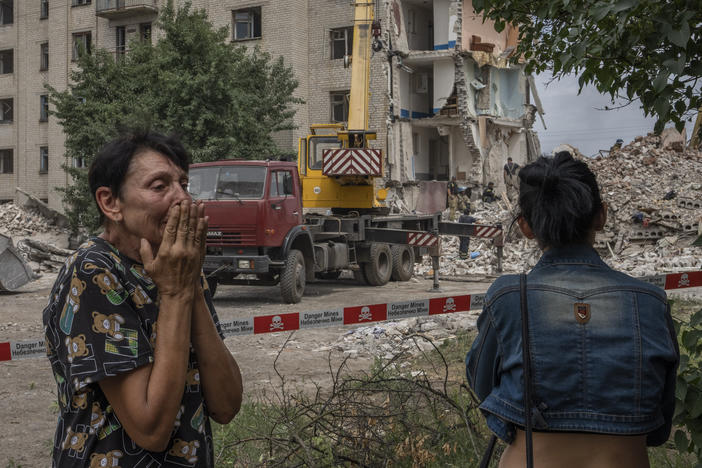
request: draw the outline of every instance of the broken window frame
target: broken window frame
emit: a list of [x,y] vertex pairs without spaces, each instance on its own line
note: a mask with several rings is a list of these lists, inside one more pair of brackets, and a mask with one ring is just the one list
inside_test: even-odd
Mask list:
[[39,149],[39,173],[44,174],[48,173],[49,156],[48,151],[48,146],[41,146]]
[[122,58],[125,54],[127,49],[126,28],[125,26],[117,26],[115,29],[115,54],[116,58]]
[[73,62],[77,61],[81,53],[84,52],[90,54],[91,52],[91,38],[92,36],[91,31],[86,31],[82,32],[72,33],[72,60]]
[[45,42],[40,44],[40,66],[39,70],[44,71],[48,70],[49,66],[49,42]]
[[[261,7],[259,6],[235,10],[232,10],[232,41],[240,41],[258,39],[262,38],[261,15]],[[239,26],[243,26],[243,30],[239,30]]]
[[342,59],[346,56],[352,56],[353,40],[353,27],[345,27],[341,28],[336,28],[330,29],[330,59],[333,60]]
[[49,103],[48,94],[41,94],[40,97],[40,113],[39,122],[47,122],[49,115]]
[[0,174],[12,174],[14,171],[14,155],[13,149],[3,148],[5,149],[0,149]]
[[[348,122],[349,106],[349,102],[348,98],[350,90],[344,90],[342,91],[332,91],[329,93],[330,99],[330,122],[335,123],[344,123]],[[337,119],[339,106],[342,106],[340,111],[345,118],[342,120]]]
[[14,105],[13,98],[4,98],[0,100],[0,124],[9,124],[13,123]]
[[144,23],[140,23],[139,28],[140,39],[143,41],[147,42],[151,42],[152,32],[152,23],[150,22],[146,22]]
[[14,23],[14,0],[0,0],[0,25],[8,25]]
[[6,49],[1,51],[0,52],[0,74],[12,74],[14,71],[14,49]]

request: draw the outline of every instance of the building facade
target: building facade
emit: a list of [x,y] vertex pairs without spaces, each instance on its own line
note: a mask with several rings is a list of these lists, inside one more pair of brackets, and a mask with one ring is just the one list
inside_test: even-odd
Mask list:
[[[374,53],[371,62],[370,127],[379,134],[373,145],[386,151],[385,178],[410,186],[416,180],[447,180],[452,174],[476,186],[491,180],[500,183],[497,170],[509,153],[518,162],[525,161],[532,146],[533,107],[529,102],[529,85],[520,67],[507,66],[506,58],[515,44],[514,31],[499,34],[474,15],[470,0],[376,0],[376,17],[382,21],[384,50]],[[157,41],[159,33],[155,21],[166,0],[0,0],[0,201],[17,200],[28,194],[63,212],[60,188],[70,182],[62,165],[82,166],[84,161],[67,161],[64,154],[64,138],[61,126],[49,113],[46,84],[60,90],[66,89],[78,52],[103,47],[116,55],[128,53],[128,43],[134,39]],[[346,0],[192,0],[192,8],[205,9],[214,27],[228,26],[231,40],[247,47],[259,46],[274,56],[282,56],[300,82],[296,94],[306,102],[298,107],[294,120],[296,129],[278,133],[275,140],[283,150],[296,154],[298,138],[306,135],[310,124],[343,121],[348,111],[347,96],[350,86],[350,69],[344,67],[344,56],[351,53],[354,7]]]

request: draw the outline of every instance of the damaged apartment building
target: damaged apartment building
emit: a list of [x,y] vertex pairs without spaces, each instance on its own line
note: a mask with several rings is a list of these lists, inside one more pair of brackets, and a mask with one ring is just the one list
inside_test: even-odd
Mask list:
[[388,177],[404,184],[416,180],[447,180],[452,176],[469,186],[480,187],[492,181],[500,192],[503,186],[502,169],[509,156],[521,165],[541,154],[537,135],[532,129],[537,112],[542,112],[533,80],[525,75],[522,66],[508,63],[517,45],[518,30],[508,26],[499,34],[490,22],[475,13],[470,0],[388,0],[387,5],[387,34],[393,50],[389,98],[393,110],[388,127]]
[[[422,180],[447,180],[453,175],[471,186],[480,186],[490,180],[502,184],[501,168],[509,154],[520,164],[539,152],[537,139],[531,129],[535,115],[536,92],[520,67],[507,64],[516,44],[516,31],[508,29],[500,33],[474,13],[470,0],[375,0],[375,15],[381,22],[384,48],[372,54],[370,74],[369,126],[378,133],[373,145],[386,153],[384,173],[390,185],[405,185],[408,190]],[[45,83],[59,90],[66,89],[79,50],[106,49],[117,58],[129,51],[130,40],[156,41],[160,35],[156,20],[167,0],[0,0],[0,201],[23,201],[28,195],[44,202],[52,209],[63,211],[60,189],[70,182],[62,166],[85,167],[85,161],[65,158],[63,129],[51,113]],[[275,57],[282,56],[300,84],[294,94],[305,102],[296,108],[294,128],[274,135],[279,148],[295,155],[298,139],[307,135],[311,124],[345,121],[352,73],[344,65],[344,57],[352,53],[354,3],[350,0],[191,0],[192,8],[204,10],[214,27],[228,27],[230,42],[250,48],[259,47]]]

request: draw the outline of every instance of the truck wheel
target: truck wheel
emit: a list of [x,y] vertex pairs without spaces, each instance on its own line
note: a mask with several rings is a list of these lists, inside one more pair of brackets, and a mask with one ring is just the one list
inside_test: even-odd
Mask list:
[[414,251],[412,247],[400,245],[391,246],[392,260],[392,275],[391,277],[393,281],[408,281],[413,276],[415,256],[414,255]]
[[391,277],[392,273],[392,257],[390,248],[387,244],[379,243],[373,243],[370,248],[370,261],[364,264],[364,272],[369,285],[376,286],[381,286],[387,284]]
[[217,289],[218,284],[218,280],[213,277],[209,277],[211,278],[206,278],[208,288],[210,292],[211,297],[214,297]]
[[289,303],[296,303],[300,302],[304,292],[306,282],[305,269],[305,260],[303,254],[299,250],[291,249],[286,259],[284,267],[280,276],[280,284],[281,292],[284,302]]
[[363,264],[359,264],[359,269],[353,270],[353,274],[354,278],[359,284],[364,285],[369,285],[368,281],[364,272],[364,266]]

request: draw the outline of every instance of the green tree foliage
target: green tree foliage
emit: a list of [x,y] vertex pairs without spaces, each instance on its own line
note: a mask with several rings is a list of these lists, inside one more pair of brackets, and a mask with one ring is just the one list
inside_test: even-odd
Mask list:
[[527,61],[527,72],[550,72],[557,78],[570,73],[578,74],[580,89],[587,84],[593,84],[601,93],[630,100],[639,99],[645,114],[657,116],[656,130],[660,131],[666,122],[673,121],[680,131],[692,112],[702,105],[699,80],[702,75],[702,36],[699,31],[702,15],[699,0],[474,0],[473,5],[476,11],[495,21],[496,29],[501,30],[509,23],[519,26],[520,43],[518,50]]
[[[274,59],[259,49],[249,50],[228,41],[228,28],[214,29],[204,11],[192,11],[189,1],[176,9],[170,0],[161,12],[158,24],[163,34],[155,45],[142,41],[130,42],[128,54],[116,59],[111,53],[98,49],[91,54],[81,53],[77,69],[71,73],[71,85],[64,92],[48,87],[54,113],[66,134],[66,157],[82,158],[88,165],[102,145],[125,129],[152,128],[165,133],[177,133],[191,153],[194,162],[231,158],[261,159],[281,153],[272,138],[272,132],[293,128],[294,104],[303,102],[292,95],[298,84],[291,68],[285,65],[282,58]],[[92,232],[98,228],[98,216],[88,187],[86,169],[65,167],[73,182],[64,191],[64,204],[73,229],[86,228]]]
[[676,406],[674,418],[674,425],[685,429],[675,429],[674,440],[676,446],[681,453],[692,453],[697,461],[695,467],[702,467],[702,308],[690,316],[689,322],[676,322],[681,350],[681,356],[676,385]]

